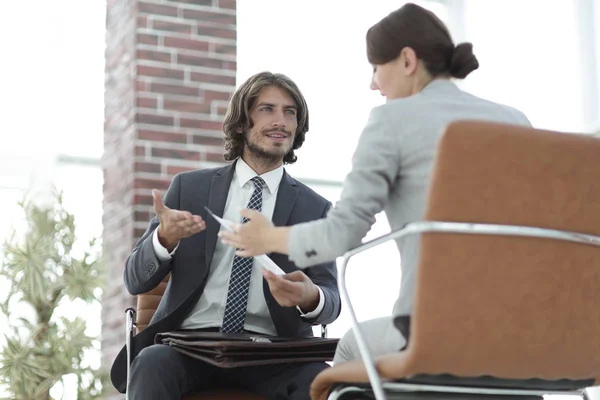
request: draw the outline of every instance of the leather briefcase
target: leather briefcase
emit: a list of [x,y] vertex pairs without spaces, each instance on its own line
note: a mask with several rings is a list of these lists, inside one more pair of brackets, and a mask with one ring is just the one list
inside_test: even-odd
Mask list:
[[283,338],[251,333],[229,334],[214,332],[187,330],[182,330],[156,334],[154,343],[167,345],[180,352],[194,358],[202,360],[210,364],[225,368],[301,362],[332,361],[339,338]]

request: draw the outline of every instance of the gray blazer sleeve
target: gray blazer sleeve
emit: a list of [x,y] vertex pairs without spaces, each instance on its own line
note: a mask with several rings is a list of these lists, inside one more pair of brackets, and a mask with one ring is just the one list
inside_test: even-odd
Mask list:
[[[162,261],[156,256],[152,241],[152,235],[159,224],[158,218],[156,216],[152,218],[146,231],[136,244],[131,254],[127,257],[124,272],[124,282],[127,289],[131,295],[136,295],[148,292],[156,287],[171,270],[171,260]],[[174,209],[179,209],[180,187],[180,178],[177,174],[173,179],[163,201],[167,207]]]
[[290,259],[299,267],[305,267],[333,260],[351,248],[358,246],[375,221],[375,215],[382,211],[386,203],[391,188],[397,177],[400,163],[398,131],[392,127],[385,104],[372,110],[367,124],[362,133],[352,160],[352,169],[345,179],[340,199],[325,219],[295,225],[291,227],[288,246]]

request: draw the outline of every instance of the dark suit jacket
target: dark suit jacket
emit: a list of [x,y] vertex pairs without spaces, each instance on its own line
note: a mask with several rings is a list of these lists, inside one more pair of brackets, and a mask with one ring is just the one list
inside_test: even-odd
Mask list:
[[[174,177],[165,196],[166,207],[187,211],[203,217],[207,226],[204,231],[180,241],[179,247],[171,260],[162,262],[156,257],[152,242],[152,235],[159,223],[156,217],[151,220],[148,228],[127,259],[124,272],[125,285],[132,295],[143,294],[155,288],[167,274],[171,273],[164,295],[148,327],[133,338],[132,345],[134,357],[144,348],[153,344],[156,333],[177,330],[202,295],[205,286],[217,239],[218,223],[206,214],[205,205],[218,215],[223,215],[224,209],[235,167],[231,164],[222,168],[192,171],[179,174]],[[279,336],[286,337],[311,337],[313,324],[329,324],[339,316],[341,305],[337,283],[337,271],[335,263],[327,263],[304,270],[306,274],[322,289],[325,296],[325,307],[315,320],[302,319],[295,307],[282,307],[273,298],[265,280],[263,290],[269,311]],[[325,217],[332,204],[284,172],[279,188],[272,220],[276,226],[292,225]],[[117,390],[124,393],[126,385],[126,352],[124,347],[115,359],[111,371],[111,380]],[[287,273],[298,269],[284,254],[270,254],[271,258]]]

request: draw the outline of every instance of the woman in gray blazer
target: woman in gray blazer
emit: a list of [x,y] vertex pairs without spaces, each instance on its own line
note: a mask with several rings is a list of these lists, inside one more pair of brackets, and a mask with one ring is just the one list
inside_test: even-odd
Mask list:
[[[352,170],[346,177],[340,199],[325,219],[286,227],[276,227],[258,213],[246,210],[241,213],[251,221],[236,228],[235,233],[221,233],[223,241],[239,249],[242,257],[274,252],[286,254],[301,268],[333,260],[360,243],[375,221],[375,215],[384,210],[393,231],[409,222],[421,220],[424,216],[427,192],[438,140],[449,123],[459,120],[479,120],[528,126],[529,122],[523,113],[513,108],[484,100],[462,91],[450,79],[462,79],[479,66],[470,43],[461,43],[455,46],[445,24],[431,12],[413,4],[407,4],[390,14],[369,29],[366,36],[368,60],[373,67],[371,89],[380,91],[387,100],[386,104],[373,108],[353,156]],[[393,315],[410,315],[412,307],[419,241],[416,236],[396,241],[402,260],[402,275],[400,293],[393,310]],[[390,317],[363,322],[363,330],[375,356],[398,350],[404,346],[405,340],[394,326]],[[341,339],[335,362],[361,357],[351,331]],[[265,270],[265,279],[279,279]]]

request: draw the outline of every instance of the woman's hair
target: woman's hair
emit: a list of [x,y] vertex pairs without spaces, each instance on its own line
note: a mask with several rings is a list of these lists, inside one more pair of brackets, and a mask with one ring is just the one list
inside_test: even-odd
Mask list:
[[[297,126],[292,149],[284,156],[283,163],[288,164],[296,163],[297,157],[293,152],[302,146],[309,127],[309,117],[307,104],[297,85],[289,78],[282,74],[275,74],[268,72],[262,72],[253,76],[241,85],[234,94],[229,104],[223,124],[223,129],[225,136],[225,160],[231,161],[241,156],[244,146],[244,135],[254,125],[250,117],[250,113],[262,89],[271,86],[276,86],[286,91],[293,99],[297,108]],[[241,127],[242,133],[238,132]]]
[[366,36],[367,46],[367,56],[370,63],[376,65],[386,64],[399,56],[403,48],[408,47],[412,48],[427,70],[433,77],[447,75],[457,78],[464,78],[471,72],[479,67],[479,63],[473,52],[471,43],[461,43],[455,46],[446,25],[432,12],[414,4],[408,3],[391,13],[369,29]]

